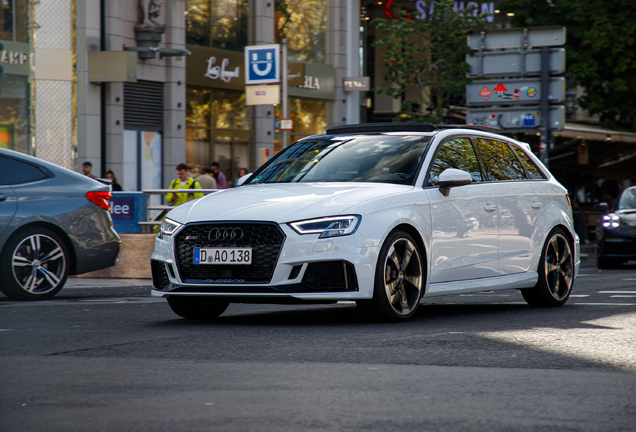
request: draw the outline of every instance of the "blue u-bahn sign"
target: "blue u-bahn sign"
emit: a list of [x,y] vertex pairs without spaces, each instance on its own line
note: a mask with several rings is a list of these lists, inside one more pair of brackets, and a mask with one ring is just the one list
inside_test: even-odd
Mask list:
[[258,84],[278,83],[280,80],[280,53],[279,44],[267,45],[245,46],[245,85]]

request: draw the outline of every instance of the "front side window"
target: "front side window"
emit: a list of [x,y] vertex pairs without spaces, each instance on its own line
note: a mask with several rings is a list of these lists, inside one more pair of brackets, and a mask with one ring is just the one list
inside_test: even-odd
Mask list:
[[474,182],[479,182],[483,181],[482,173],[474,150],[470,140],[466,137],[460,137],[451,139],[443,143],[438,152],[431,166],[428,185],[438,186],[439,180],[439,175],[445,170],[449,168],[459,169],[470,173]]
[[481,138],[477,138],[477,147],[491,181],[523,180],[526,179],[524,168],[510,148],[506,143],[499,141]]
[[412,185],[417,177],[420,164],[430,140],[429,136],[383,134],[370,136],[336,136],[301,140],[283,151],[250,182],[251,184],[264,183],[320,182],[373,182]]

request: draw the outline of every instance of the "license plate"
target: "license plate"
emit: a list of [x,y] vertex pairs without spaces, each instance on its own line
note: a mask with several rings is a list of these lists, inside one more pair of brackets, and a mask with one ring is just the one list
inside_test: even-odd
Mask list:
[[218,264],[241,265],[250,265],[252,262],[252,248],[194,248],[194,264]]

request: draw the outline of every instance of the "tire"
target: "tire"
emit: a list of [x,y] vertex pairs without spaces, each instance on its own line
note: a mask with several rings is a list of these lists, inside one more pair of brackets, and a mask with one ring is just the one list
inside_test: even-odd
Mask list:
[[206,298],[208,297],[202,297],[168,296],[167,299],[170,308],[179,316],[186,319],[199,320],[208,320],[216,318],[222,314],[226,310],[229,305],[228,301]]
[[539,307],[559,307],[566,303],[571,292],[574,280],[574,261],[573,246],[563,229],[556,228],[550,233],[543,248],[538,270],[539,278],[537,284],[532,288],[521,289],[522,296],[530,306]]
[[381,249],[376,268],[373,300],[359,301],[358,305],[361,310],[376,320],[387,322],[401,322],[409,320],[417,311],[424,290],[425,276],[420,251],[416,243],[410,235],[402,231],[395,231],[389,235]]
[[68,277],[70,266],[68,249],[65,243],[58,234],[46,228],[40,227],[34,227],[22,230],[10,238],[0,256],[0,273],[2,277],[0,281],[0,290],[9,298],[13,300],[47,300],[56,295],[63,287]]

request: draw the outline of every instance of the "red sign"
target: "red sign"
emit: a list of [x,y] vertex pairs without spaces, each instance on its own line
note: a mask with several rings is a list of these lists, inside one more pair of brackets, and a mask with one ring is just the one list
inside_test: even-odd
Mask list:
[[496,92],[503,92],[507,91],[507,90],[504,85],[500,83],[500,84],[497,85],[494,90]]

